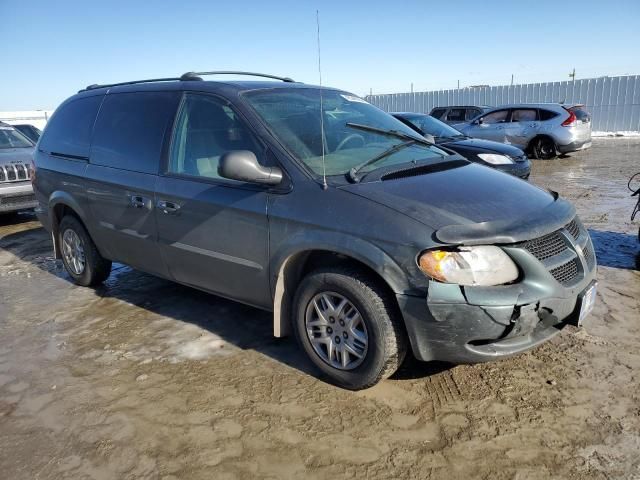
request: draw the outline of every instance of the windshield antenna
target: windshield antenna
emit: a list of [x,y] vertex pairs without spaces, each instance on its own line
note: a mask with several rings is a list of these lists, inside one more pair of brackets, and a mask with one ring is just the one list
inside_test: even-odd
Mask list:
[[320,115],[321,137],[322,155],[323,177],[323,182],[322,186],[325,191],[327,188],[326,176],[325,153],[325,142],[323,106],[322,78],[321,67],[321,57],[320,38],[320,34],[319,11],[316,9],[317,37],[318,61],[319,84],[320,88]]

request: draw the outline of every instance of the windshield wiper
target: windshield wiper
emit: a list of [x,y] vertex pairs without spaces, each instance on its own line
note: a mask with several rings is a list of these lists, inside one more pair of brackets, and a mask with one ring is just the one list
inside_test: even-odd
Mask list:
[[359,182],[358,173],[364,168],[381,160],[402,149],[410,146],[414,144],[419,142],[419,140],[407,135],[411,140],[397,144],[380,153],[380,154],[358,165],[353,167],[347,172],[348,178],[351,182],[355,183]]
[[351,122],[347,122],[346,126],[357,129],[373,132],[406,140],[410,140],[416,143],[432,146],[433,143],[424,138],[419,137],[415,136],[395,130],[391,129],[385,129],[363,124],[360,124]]

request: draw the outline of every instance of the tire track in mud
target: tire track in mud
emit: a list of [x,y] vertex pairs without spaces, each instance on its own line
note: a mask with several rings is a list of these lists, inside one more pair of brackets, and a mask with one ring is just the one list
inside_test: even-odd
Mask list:
[[427,380],[424,384],[424,389],[426,393],[432,400],[434,408],[441,408],[458,401],[463,400],[463,395],[451,371],[446,371],[430,377]]

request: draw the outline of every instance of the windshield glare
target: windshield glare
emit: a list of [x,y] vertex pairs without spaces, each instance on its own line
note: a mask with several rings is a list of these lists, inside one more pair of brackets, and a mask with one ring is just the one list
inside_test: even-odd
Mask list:
[[[366,131],[348,126],[347,123],[355,123],[398,132],[420,139],[418,134],[398,120],[361,99],[348,93],[331,90],[322,90],[322,121],[324,125],[324,139],[321,134],[320,89],[307,89],[256,91],[245,94],[247,101],[267,124],[278,139],[299,159],[319,175],[323,174],[322,155],[323,142],[327,175],[341,175],[371,159],[392,147],[407,141],[390,135]],[[414,143],[363,169],[363,173],[390,165],[432,159],[436,161],[448,154],[436,147]]]
[[20,133],[12,127],[6,127],[0,126],[0,149],[21,148],[25,148],[33,146],[32,142],[27,139],[24,135]]
[[441,121],[429,115],[407,115],[402,117],[418,128],[423,132],[437,138],[440,137],[451,137],[464,136],[461,132]]

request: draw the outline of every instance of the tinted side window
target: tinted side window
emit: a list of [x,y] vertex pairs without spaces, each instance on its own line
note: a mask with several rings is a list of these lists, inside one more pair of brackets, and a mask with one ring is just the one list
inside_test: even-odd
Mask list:
[[133,92],[112,94],[106,96],[96,123],[91,153],[91,163],[105,166],[146,173],[158,173],[162,146],[165,132],[174,115],[179,98],[179,92]]
[[461,122],[465,121],[465,109],[457,108],[455,108],[450,110],[447,116],[447,120],[450,121],[459,121]]
[[537,109],[514,109],[512,113],[511,122],[519,122],[536,121],[538,117],[537,116]]
[[89,157],[89,152],[92,128],[103,96],[91,96],[77,99],[64,104],[59,108],[48,122],[39,145],[40,149],[46,152],[71,156],[85,159]]
[[175,173],[219,179],[218,170],[219,160],[224,153],[233,150],[250,150],[260,159],[260,147],[244,124],[228,106],[217,98],[205,95],[187,94],[184,101],[174,129],[169,167],[170,172]]
[[504,123],[508,116],[509,110],[501,110],[492,112],[482,117],[483,123],[487,124]]
[[558,113],[552,111],[541,109],[539,111],[539,119],[542,121],[549,120],[556,117]]
[[431,112],[431,116],[436,117],[434,118],[440,119],[445,112],[447,110],[444,108],[436,108]]

